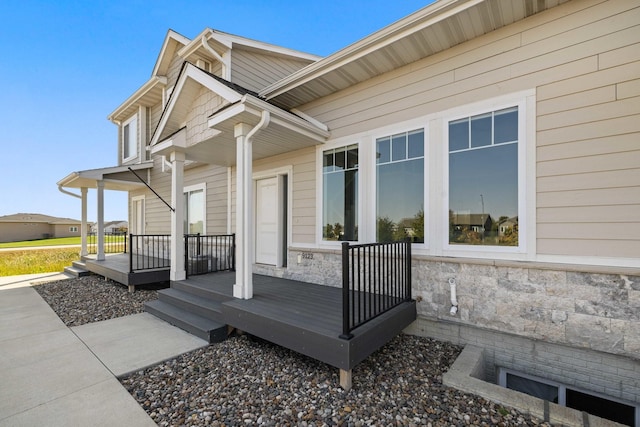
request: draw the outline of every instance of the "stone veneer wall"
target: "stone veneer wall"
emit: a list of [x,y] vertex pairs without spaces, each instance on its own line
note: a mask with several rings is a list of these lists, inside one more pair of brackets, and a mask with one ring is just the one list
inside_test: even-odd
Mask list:
[[[430,336],[460,344],[472,343],[489,349],[487,372],[495,377],[495,366],[502,366],[640,404],[640,274],[632,269],[554,264],[414,256],[412,265],[413,297],[417,300],[418,320],[408,329],[408,333]],[[291,249],[287,268],[257,267],[255,272],[325,285],[341,286],[340,250],[301,250]],[[450,316],[450,277],[456,280],[459,309],[457,316]]]

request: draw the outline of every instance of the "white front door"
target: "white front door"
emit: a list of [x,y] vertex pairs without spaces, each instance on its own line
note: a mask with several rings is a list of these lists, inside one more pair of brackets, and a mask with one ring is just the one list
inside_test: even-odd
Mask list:
[[255,245],[256,249],[255,258],[255,262],[263,264],[276,265],[278,257],[279,237],[279,204],[278,177],[256,180],[256,224]]

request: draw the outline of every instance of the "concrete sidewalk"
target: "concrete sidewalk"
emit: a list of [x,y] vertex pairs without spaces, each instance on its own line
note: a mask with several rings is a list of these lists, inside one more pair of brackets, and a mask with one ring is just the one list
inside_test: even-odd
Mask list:
[[206,346],[206,342],[146,313],[71,328],[67,327],[32,287],[26,286],[8,289],[0,283],[0,427],[41,425],[58,426],[90,425],[95,426],[156,426],[153,421],[119,382],[116,377],[147,367],[189,351]]

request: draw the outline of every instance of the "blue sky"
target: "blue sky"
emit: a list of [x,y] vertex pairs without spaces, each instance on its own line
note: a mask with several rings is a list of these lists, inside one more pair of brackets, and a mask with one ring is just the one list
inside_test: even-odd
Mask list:
[[[404,0],[393,2],[382,0],[350,1],[339,0],[307,1],[225,0],[164,1],[116,0],[111,1],[59,0],[10,2],[2,0],[0,4],[0,80],[3,86],[0,101],[0,136],[4,155],[0,185],[0,216],[22,212],[38,213],[80,219],[80,200],[59,192],[55,183],[74,171],[117,165],[116,150],[117,128],[105,118],[149,78],[167,30],[171,29],[191,39],[207,27],[323,56],[330,54],[425,6],[430,0]],[[105,220],[127,219],[126,193],[109,191],[105,195]],[[96,220],[95,191],[89,191],[89,220]]]

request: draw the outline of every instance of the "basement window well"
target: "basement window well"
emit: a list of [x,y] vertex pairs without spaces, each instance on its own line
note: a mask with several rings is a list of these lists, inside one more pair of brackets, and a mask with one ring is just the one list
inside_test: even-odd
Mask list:
[[640,427],[640,405],[635,405],[605,396],[576,389],[556,382],[503,368],[498,368],[498,384],[503,387],[520,392],[570,408],[586,412],[593,415],[633,427]]

